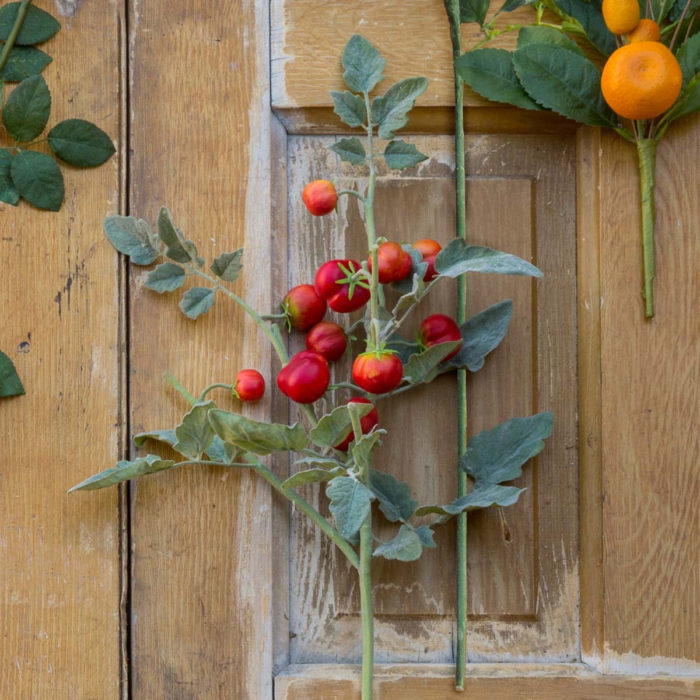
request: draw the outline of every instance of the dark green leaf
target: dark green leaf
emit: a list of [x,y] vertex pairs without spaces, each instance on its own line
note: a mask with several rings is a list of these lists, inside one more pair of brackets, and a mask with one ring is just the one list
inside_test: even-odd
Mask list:
[[78,490],[91,490],[100,489],[138,477],[172,468],[176,463],[172,460],[164,460],[156,455],[150,454],[132,461],[118,461],[116,466],[94,475],[73,487],[69,489],[69,493]]
[[68,164],[78,167],[95,167],[102,164],[116,152],[114,146],[108,135],[93,123],[80,119],[69,119],[59,123],[49,131],[48,138],[50,147],[57,156]]
[[4,352],[0,351],[0,397],[9,397],[24,394],[25,392],[21,382],[16,372],[14,365],[11,360]]
[[313,443],[320,447],[333,447],[341,442],[349,435],[351,428],[351,418],[349,406],[353,406],[359,419],[369,414],[374,408],[374,404],[357,403],[338,406],[329,413],[323,416],[315,427],[310,430],[310,437]]
[[417,509],[416,515],[421,516],[432,514],[437,514],[443,516],[438,522],[443,522],[451,516],[464,512],[468,512],[497,505],[504,507],[514,504],[525,489],[512,486],[504,486],[496,484],[480,483],[465,496],[443,506],[425,506]]
[[415,146],[402,140],[396,140],[388,143],[383,155],[389,168],[399,170],[415,166],[419,163],[427,159],[427,156],[419,152]]
[[11,167],[13,156],[9,150],[5,149],[0,149],[0,201],[16,206],[19,202],[20,196],[13,183],[11,175]]
[[166,262],[159,265],[147,275],[145,286],[154,291],[160,293],[171,292],[183,285],[186,276],[183,268],[177,264]]
[[175,450],[193,459],[199,459],[209,446],[214,435],[212,427],[208,419],[208,413],[215,405],[213,401],[195,404],[189,412],[185,415],[181,424],[176,427],[175,434],[178,441],[174,446]]
[[668,120],[672,121],[681,117],[692,113],[700,109],[700,73],[694,77],[683,90],[679,98],[668,114]]
[[167,247],[166,256],[177,262],[185,263],[197,260],[197,254],[196,249],[191,241],[186,241],[181,231],[175,227],[170,213],[168,209],[164,207],[160,210],[158,217],[157,226],[158,234],[161,240]]
[[[679,20],[687,3],[688,0],[676,0],[672,4],[671,8],[668,14],[668,20],[674,22]],[[686,17],[691,16],[696,10],[700,9],[700,0],[692,0],[689,5],[686,13]],[[654,17],[656,17],[661,4],[665,4],[667,0],[652,0],[652,7],[654,10]],[[681,31],[679,35],[684,36],[683,31]]]
[[291,426],[256,421],[237,414],[217,409],[209,410],[209,421],[216,434],[225,442],[233,445],[245,451],[260,455],[266,455],[276,451],[297,451],[306,446],[307,436],[303,427],[299,423]]
[[365,102],[363,98],[348,91],[341,92],[333,91],[330,93],[334,103],[334,111],[344,123],[351,127],[359,127],[365,125],[367,121],[367,115]]
[[290,489],[295,487],[312,483],[325,482],[329,481],[339,476],[345,476],[346,470],[336,466],[333,470],[315,468],[298,472],[285,480],[282,485],[283,490]]
[[541,26],[526,26],[519,30],[517,45],[518,50],[529,44],[551,44],[560,46],[584,57],[584,53],[577,43],[567,36],[564,32],[551,27]]
[[167,429],[163,430],[157,430],[136,434],[133,438],[134,444],[139,447],[143,445],[148,439],[153,440],[167,444],[172,447],[174,447],[177,441],[174,429]]
[[340,534],[347,539],[353,537],[359,530],[370,510],[372,495],[368,488],[352,477],[338,477],[331,480],[326,488],[326,493],[330,501],[329,508],[335,520],[336,526]]
[[399,481],[390,474],[372,469],[370,473],[370,489],[379,502],[381,511],[390,522],[407,521],[413,514],[418,504],[411,496],[411,489],[407,484]]
[[607,29],[600,9],[585,0],[556,0],[556,4],[563,14],[576,20],[582,27],[592,45],[596,47],[604,56],[609,56],[616,48],[615,36]]
[[[653,17],[660,25],[674,6],[674,0],[651,0],[651,5],[653,13]],[[683,0],[683,5],[685,5],[686,0]]]
[[137,265],[150,265],[159,255],[159,251],[152,246],[152,235],[149,225],[143,220],[128,216],[111,215],[105,218],[104,223],[105,234],[116,249],[130,258],[131,262]]
[[687,85],[700,71],[700,32],[690,37],[680,48],[677,54],[677,58],[682,70],[683,76],[683,86]]
[[523,6],[528,5],[534,4],[537,0],[506,0],[506,1],[499,10],[498,13],[507,12],[511,12]]
[[243,248],[241,248],[229,253],[224,253],[217,257],[212,263],[210,267],[211,271],[217,276],[227,282],[235,282],[237,279],[243,267],[241,261],[243,253]]
[[428,81],[423,77],[416,77],[403,80],[391,86],[384,95],[374,99],[371,108],[371,115],[372,123],[379,126],[378,135],[381,139],[394,139],[394,132],[404,127],[408,121],[408,113],[413,107],[416,99],[427,89]]
[[484,23],[490,3],[489,0],[459,0],[460,12],[460,19],[461,23],[478,23],[481,27]]
[[345,46],[342,57],[342,64],[345,70],[343,78],[350,89],[359,93],[370,92],[383,78],[382,73],[386,63],[377,50],[372,44],[360,35],[353,35]]
[[185,292],[179,305],[183,313],[191,319],[195,319],[206,312],[213,306],[215,299],[215,293],[213,289],[201,287],[193,287]]
[[410,384],[427,383],[431,381],[437,376],[439,367],[444,359],[448,355],[461,345],[463,341],[452,341],[434,345],[419,353],[412,355],[404,367],[403,377]]
[[[34,6],[29,5],[23,24],[14,43],[19,46],[28,46],[44,42],[50,38],[59,31],[60,25],[50,14]],[[0,7],[0,41],[6,42],[12,30],[21,2],[12,2]]]
[[342,160],[354,165],[360,165],[364,164],[366,157],[366,153],[364,147],[358,138],[353,137],[351,138],[343,138],[328,147],[329,149],[339,155]]
[[421,537],[411,528],[406,525],[402,525],[394,539],[377,547],[373,553],[373,557],[382,557],[386,559],[404,561],[413,561],[419,559],[422,553],[422,544]]
[[435,261],[435,269],[442,276],[453,278],[457,277],[467,272],[474,272],[539,277],[543,276],[540,270],[530,263],[516,256],[489,248],[481,246],[470,246],[462,238],[455,238],[444,248],[438,254]]
[[51,57],[39,49],[32,47],[25,47],[15,46],[12,50],[5,66],[0,73],[0,78],[8,82],[20,82],[31,76],[37,75],[52,61]]
[[5,103],[2,113],[2,120],[9,134],[18,142],[27,142],[37,137],[44,130],[50,114],[51,100],[49,89],[42,75],[35,75],[24,80],[11,92]]
[[59,211],[64,195],[64,187],[63,178],[59,166],[53,158],[45,154],[31,151],[22,151],[13,158],[11,165],[11,173],[13,184],[21,196],[30,203],[41,209],[53,211]]
[[531,110],[541,110],[540,106],[530,98],[518,80],[513,64],[513,54],[503,49],[484,48],[469,51],[457,59],[455,64],[460,76],[469,87],[482,96],[492,101],[500,102]]

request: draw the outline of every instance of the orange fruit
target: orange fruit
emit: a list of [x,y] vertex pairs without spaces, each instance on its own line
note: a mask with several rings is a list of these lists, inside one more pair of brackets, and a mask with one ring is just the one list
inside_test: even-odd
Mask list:
[[660,41],[661,35],[661,31],[658,23],[651,19],[641,19],[637,25],[627,36],[628,43],[633,43],[641,41]]
[[606,103],[619,115],[630,120],[651,119],[661,114],[671,107],[680,93],[682,85],[682,72],[679,64],[672,52],[662,43],[651,41],[642,41],[622,46],[612,53],[604,66],[601,78],[601,90]]
[[629,33],[636,27],[640,19],[640,8],[637,0],[603,0],[602,5],[602,12],[605,23],[608,29],[614,34],[620,35]]

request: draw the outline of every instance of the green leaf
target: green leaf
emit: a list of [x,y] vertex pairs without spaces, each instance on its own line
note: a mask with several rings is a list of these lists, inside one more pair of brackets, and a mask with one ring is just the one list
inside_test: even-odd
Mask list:
[[359,127],[365,125],[367,121],[367,115],[365,102],[363,98],[348,91],[340,92],[332,91],[330,93],[334,103],[334,111],[344,123],[351,127]]
[[427,383],[431,381],[437,376],[439,367],[444,359],[448,355],[461,345],[463,341],[452,341],[434,345],[419,353],[412,355],[408,361],[404,366],[403,377],[410,384]]
[[215,433],[208,419],[208,412],[216,406],[212,400],[204,403],[196,403],[184,417],[182,423],[175,428],[177,442],[174,446],[175,450],[193,459],[199,459],[209,446]]
[[[660,25],[674,6],[674,0],[651,0],[651,6],[653,13],[653,17]],[[686,5],[686,0],[683,0],[683,5]]]
[[325,482],[329,481],[337,477],[346,475],[346,470],[342,468],[336,467],[332,470],[315,468],[298,472],[285,480],[281,486],[285,490],[312,483]]
[[218,435],[214,435],[210,444],[206,451],[206,455],[212,460],[226,464],[230,464],[240,457],[243,451],[232,445],[225,443]]
[[409,519],[415,511],[418,504],[411,496],[411,490],[408,484],[399,481],[391,474],[372,469],[370,469],[370,489],[379,502],[381,511],[390,522],[405,521]]
[[49,89],[42,75],[35,75],[24,80],[11,92],[2,110],[2,121],[11,137],[19,142],[27,142],[37,137],[44,130],[50,114],[51,100]]
[[399,291],[403,293],[396,302],[392,310],[391,315],[395,317],[403,311],[413,305],[419,302],[427,292],[432,283],[426,285],[423,279],[425,272],[418,269],[414,272],[413,267],[411,273],[413,275],[408,284],[402,284],[407,282],[408,278],[392,286]]
[[668,113],[668,120],[669,122],[692,113],[700,109],[700,72],[688,84],[683,90],[678,100]]
[[351,416],[349,406],[352,405],[359,418],[366,416],[375,408],[373,404],[355,403],[356,404],[342,405],[337,407],[320,419],[315,427],[311,429],[310,434],[311,441],[316,445],[320,447],[333,447],[343,441],[349,435],[351,428]]
[[[676,1],[671,3],[671,7],[668,16],[669,21],[675,22],[680,19],[687,4],[688,5],[688,9],[686,13],[686,18],[690,17],[694,14],[696,10],[700,9],[700,0],[693,0],[688,4],[688,0],[674,0]],[[658,19],[658,14],[661,4],[665,5],[668,0],[652,0],[652,7],[654,11],[653,16]],[[682,26],[680,30],[684,30]],[[683,31],[681,31],[681,35],[683,35]]]
[[14,365],[11,360],[4,352],[0,351],[0,397],[8,397],[20,395],[25,393],[23,386],[16,372]]
[[185,280],[185,270],[180,266],[171,262],[166,262],[159,265],[147,275],[145,286],[154,291],[160,293],[171,292],[183,285]]
[[370,463],[371,452],[381,443],[381,436],[387,432],[380,429],[376,429],[364,435],[358,440],[352,443],[350,449],[354,462],[357,465]]
[[427,159],[427,156],[419,152],[415,146],[402,140],[396,140],[388,143],[383,155],[389,168],[399,170],[415,166],[419,163]]
[[114,146],[109,136],[93,123],[80,119],[70,119],[60,122],[48,132],[49,145],[55,154],[66,163],[78,167],[96,167],[108,160],[115,152]]
[[484,23],[490,3],[489,0],[459,0],[460,14],[460,19],[461,23],[478,23],[481,27]]
[[173,448],[177,442],[177,438],[174,429],[167,429],[163,430],[156,430],[148,432],[145,432],[134,435],[133,440],[134,444],[139,447],[143,445],[148,440],[153,440],[167,444]]
[[422,553],[422,544],[421,537],[410,527],[406,525],[402,525],[399,530],[397,535],[390,541],[379,546],[373,551],[373,557],[382,557],[386,559],[404,561],[413,561],[419,559]]
[[13,156],[9,150],[5,149],[0,149],[0,201],[5,202],[14,206],[18,204],[20,197],[19,193],[15,187],[11,175],[11,167]]
[[519,30],[517,45],[518,50],[529,44],[547,44],[560,46],[581,56],[585,55],[579,45],[563,32],[552,27],[540,26],[525,26]]
[[231,283],[236,281],[243,267],[241,261],[243,253],[243,248],[241,248],[229,253],[224,253],[217,257],[211,264],[210,269],[214,274],[223,280]]
[[530,5],[534,4],[537,0],[507,0],[501,7],[498,11],[498,14],[505,12],[511,12],[521,7],[526,5]]
[[427,79],[423,77],[407,78],[392,85],[384,95],[374,99],[371,106],[371,115],[372,123],[379,126],[378,133],[379,138],[388,140],[394,138],[394,132],[404,127],[408,121],[408,113],[413,107],[416,99],[427,89],[428,83]]
[[434,533],[432,529],[427,525],[422,525],[415,529],[416,534],[418,535],[423,547],[431,548],[435,548],[436,544],[434,540]]
[[590,43],[595,47],[605,56],[609,56],[616,48],[615,36],[607,28],[599,8],[584,0],[556,0],[556,5],[564,15],[577,21],[585,32]]
[[423,294],[426,286],[423,280],[428,267],[428,263],[423,262],[422,254],[419,251],[408,244],[402,244],[402,249],[407,252],[411,258],[412,264],[410,273],[402,280],[391,284],[392,288],[403,294],[414,294],[419,291],[419,296]]
[[459,75],[466,84],[481,96],[492,101],[500,102],[531,110],[538,110],[543,109],[529,97],[520,83],[513,67],[513,54],[503,49],[483,48],[468,52],[458,58],[455,63]]
[[39,49],[32,47],[27,47],[15,46],[11,51],[7,62],[0,74],[0,78],[8,82],[20,82],[29,77],[40,74],[43,69],[52,61],[51,57]]
[[681,67],[683,75],[683,85],[686,86],[696,75],[700,70],[700,32],[690,37],[680,48],[677,53],[677,59]]
[[214,305],[215,297],[214,289],[201,287],[193,287],[185,292],[179,305],[183,313],[191,319],[195,319],[209,310]]
[[364,146],[357,137],[343,138],[329,146],[329,149],[337,154],[342,160],[354,165],[363,165],[366,159],[366,152]]
[[487,247],[468,245],[462,238],[455,238],[438,253],[435,262],[435,269],[443,277],[455,278],[467,272],[473,272],[525,276],[539,277],[543,276],[540,270],[530,263],[514,255],[495,250]]
[[517,75],[524,88],[532,98],[545,107],[575,121],[593,126],[614,127],[616,123],[615,115],[605,102],[602,95],[600,85],[600,72],[588,59],[560,46],[549,44],[528,44],[514,53],[513,60]]
[[233,445],[245,451],[260,455],[266,455],[276,451],[297,451],[306,446],[307,436],[303,427],[297,423],[292,426],[256,421],[237,414],[217,409],[209,410],[209,421],[216,434],[225,442]]
[[149,454],[133,461],[124,460],[117,462],[116,466],[94,475],[73,487],[68,492],[83,490],[94,490],[103,488],[141,476],[154,473],[172,468],[176,463],[172,460],[164,460],[156,455]]
[[184,263],[197,260],[197,253],[196,249],[191,241],[186,241],[181,231],[175,227],[169,209],[162,207],[158,215],[157,226],[158,234],[161,240],[167,247],[166,252],[166,256],[177,262]]
[[330,501],[329,508],[335,520],[336,526],[341,536],[347,539],[352,538],[359,530],[370,510],[372,494],[367,487],[352,477],[338,477],[331,480],[326,488],[326,494]]
[[53,211],[59,211],[64,195],[64,187],[63,178],[59,166],[53,158],[45,154],[32,151],[22,151],[13,158],[11,165],[11,173],[13,184],[21,196],[30,203],[41,209]]
[[321,455],[317,455],[315,456],[308,456],[295,461],[295,465],[302,465],[322,469],[328,471],[340,467],[345,468],[344,463],[332,457],[325,457]]
[[395,352],[404,365],[407,364],[411,357],[421,351],[419,343],[406,341],[403,337],[398,334],[393,334],[386,342],[386,348]]
[[159,255],[159,251],[152,246],[153,238],[149,225],[143,220],[128,216],[111,215],[104,219],[104,232],[116,250],[128,256],[133,264],[144,266],[151,264]]
[[455,500],[449,504],[443,506],[435,505],[417,508],[416,515],[421,516],[436,514],[443,516],[437,522],[444,522],[451,516],[458,515],[459,513],[482,509],[495,505],[506,507],[514,504],[518,499],[521,493],[525,490],[514,486],[505,486],[494,484],[483,483],[478,485],[463,497]]
[[[29,46],[47,41],[59,31],[60,25],[50,14],[30,4],[21,28],[15,42],[16,46]],[[0,41],[6,42],[12,30],[21,2],[12,2],[0,7]]]
[[356,34],[351,37],[344,49],[342,56],[342,63],[344,70],[343,79],[351,90],[361,93],[370,92],[383,78],[383,72],[386,62],[371,43],[361,36]]
[[506,333],[511,319],[513,305],[511,300],[506,300],[491,306],[472,317],[460,328],[463,339],[463,346],[456,355],[445,362],[445,366],[466,367],[472,372],[476,372],[484,366],[484,357],[499,345]]

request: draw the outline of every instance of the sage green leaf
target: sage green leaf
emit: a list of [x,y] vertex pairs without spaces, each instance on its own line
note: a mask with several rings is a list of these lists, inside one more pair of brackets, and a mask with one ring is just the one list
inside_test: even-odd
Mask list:
[[344,161],[354,165],[363,165],[366,159],[366,152],[364,146],[357,137],[343,138],[329,146],[329,149],[334,152]]
[[411,357],[421,351],[419,343],[407,341],[397,334],[393,334],[386,342],[386,347],[394,352],[399,358],[404,365],[407,364]]
[[461,513],[490,507],[494,505],[505,507],[512,505],[517,501],[521,493],[526,490],[513,486],[506,486],[495,484],[479,483],[470,492],[463,497],[443,506],[436,505],[417,508],[416,515],[421,516],[435,514],[444,516],[436,522],[444,522],[450,517]]
[[300,465],[323,469],[327,471],[340,467],[345,468],[345,464],[342,462],[332,457],[327,457],[320,455],[310,456],[304,457],[295,461],[295,465]]
[[186,263],[197,259],[197,254],[196,249],[191,241],[186,241],[181,231],[175,227],[169,209],[162,207],[158,215],[157,226],[158,234],[161,240],[167,247],[166,252],[166,256],[177,262]]
[[421,383],[427,383],[431,381],[437,376],[439,368],[446,356],[461,346],[462,341],[450,341],[431,346],[422,352],[412,355],[408,361],[404,366],[403,377],[408,383],[413,385]]
[[[428,267],[428,263],[424,262],[422,255],[419,251],[408,244],[402,244],[402,249],[408,253],[411,258],[412,264],[410,273],[402,280],[392,283],[390,287],[403,294],[412,294],[420,288],[420,293],[422,294],[426,285],[422,282]],[[418,275],[418,280],[414,279]]]
[[[398,282],[395,288],[403,293],[396,302],[392,310],[391,315],[397,317],[401,312],[419,302],[425,294],[430,285],[426,285],[423,279],[424,271],[422,275],[418,269],[414,273],[412,268],[413,276],[408,287]],[[405,282],[405,279],[400,282]]]
[[261,455],[266,455],[278,451],[297,451],[305,447],[307,443],[307,436],[303,427],[297,423],[292,426],[256,421],[237,414],[217,409],[209,410],[209,421],[216,434],[225,442],[246,451]]
[[342,64],[344,68],[343,79],[350,89],[358,93],[370,92],[384,77],[382,73],[386,63],[374,46],[362,36],[356,34],[352,36],[346,45],[342,55]]
[[23,386],[17,374],[16,370],[12,361],[4,352],[0,351],[0,397],[8,397],[20,395],[25,393]]
[[464,470],[478,482],[492,484],[496,484],[518,478],[522,473],[522,466],[526,461],[540,453],[544,448],[544,439],[550,436],[553,428],[553,415],[549,412],[542,412],[530,417],[510,419],[492,429],[483,431],[470,439],[467,449],[462,458],[460,466]]
[[14,206],[18,204],[20,197],[19,193],[13,183],[11,175],[11,167],[13,155],[8,149],[0,149],[0,201],[5,202]]
[[495,250],[487,247],[468,245],[462,238],[455,238],[437,254],[435,262],[435,270],[443,277],[455,278],[467,272],[475,272],[523,276],[542,277],[542,272],[532,264],[514,255]]
[[675,104],[668,113],[668,120],[669,122],[692,113],[700,109],[700,72],[688,84],[683,90]]
[[372,469],[370,469],[370,489],[379,502],[381,511],[390,522],[407,521],[414,513],[418,504],[411,496],[411,490],[408,484],[399,481],[391,474]]
[[225,281],[232,283],[236,281],[243,267],[241,261],[243,253],[243,248],[241,248],[229,253],[224,253],[217,257],[212,263],[210,267],[211,271],[217,276]]
[[375,408],[373,404],[357,403],[338,406],[328,414],[324,415],[318,422],[316,426],[312,428],[309,434],[312,442],[319,447],[333,447],[341,442],[349,435],[351,428],[351,417],[349,405],[353,407],[359,418],[366,416]]
[[371,117],[372,123],[379,126],[378,133],[379,138],[388,140],[394,138],[394,132],[404,127],[408,121],[408,113],[413,107],[416,99],[427,89],[428,83],[427,79],[423,77],[416,77],[403,80],[391,86],[384,95],[374,99],[371,106]]
[[69,493],[80,490],[94,490],[103,488],[141,476],[154,473],[172,468],[176,463],[172,460],[165,460],[156,455],[149,454],[133,461],[124,460],[117,462],[116,466],[94,475],[69,489]]
[[312,483],[325,482],[329,481],[339,476],[345,476],[347,472],[342,468],[336,467],[330,470],[315,468],[298,472],[285,480],[281,486],[285,490]]
[[472,317],[460,327],[463,339],[463,345],[457,355],[445,361],[445,366],[466,367],[472,372],[476,372],[484,366],[484,357],[499,345],[506,333],[511,319],[513,305],[511,300],[505,300],[487,308]]
[[22,151],[13,158],[11,165],[11,175],[14,186],[21,196],[30,203],[41,209],[53,211],[59,211],[64,197],[64,187],[63,178],[59,166],[53,158],[45,154],[32,151]]
[[547,44],[558,45],[579,55],[584,56],[585,54],[578,44],[562,31],[550,27],[549,26],[525,26],[520,29],[517,42],[517,49],[520,49],[529,44]]
[[11,51],[8,60],[0,74],[0,78],[8,82],[20,82],[29,77],[40,74],[47,65],[52,61],[51,57],[39,49],[32,47],[15,46]]
[[607,28],[599,8],[584,0],[556,0],[556,5],[563,14],[577,21],[585,32],[589,42],[605,56],[609,56],[616,48],[615,37]]
[[22,81],[9,95],[2,110],[2,121],[9,134],[18,142],[28,142],[40,135],[44,129],[49,118],[51,103],[50,91],[42,75],[35,75]]
[[184,417],[182,423],[175,428],[177,442],[174,446],[175,450],[193,459],[199,459],[208,448],[215,434],[208,418],[208,412],[216,406],[213,401],[194,404],[192,408]]
[[387,164],[391,169],[400,170],[410,167],[414,167],[419,163],[427,159],[427,156],[419,152],[415,146],[402,140],[394,140],[387,144],[383,155]]
[[532,98],[545,107],[575,121],[593,126],[614,127],[616,123],[615,115],[605,102],[602,95],[600,85],[600,73],[596,66],[586,58],[560,46],[549,44],[529,44],[515,51],[513,58],[516,73],[524,88]]
[[[24,21],[15,42],[16,46],[29,46],[47,41],[59,31],[60,25],[50,14],[30,4],[27,10]],[[0,41],[5,42],[8,38],[14,25],[21,2],[12,2],[0,7]]]
[[174,429],[166,429],[164,430],[157,430],[141,433],[134,435],[133,440],[134,444],[138,447],[142,446],[147,440],[153,440],[167,444],[173,448],[177,442],[177,438]]
[[374,550],[373,557],[382,557],[389,560],[412,561],[419,559],[422,553],[422,544],[421,537],[411,528],[406,525],[402,525],[399,530],[397,535],[390,541],[380,545]]
[[49,144],[52,150],[60,159],[73,166],[80,167],[96,167],[107,161],[115,152],[115,148],[109,136],[93,123],[80,119],[69,119],[60,122],[48,132],[48,138]]
[[330,93],[334,103],[334,111],[344,123],[351,127],[359,127],[365,125],[367,121],[367,115],[365,102],[363,98],[348,91],[340,92],[332,91]]
[[185,292],[180,302],[179,306],[183,313],[191,319],[195,319],[209,310],[214,305],[215,297],[214,290],[210,288],[198,287],[193,287]]
[[370,510],[372,495],[369,489],[353,477],[338,477],[331,480],[326,488],[326,494],[330,501],[329,507],[335,521],[337,530],[346,539],[352,538],[359,530]]
[[484,23],[488,9],[490,4],[489,0],[459,0],[460,14],[460,23],[478,23],[481,27]]
[[372,451],[381,443],[381,436],[387,432],[380,429],[375,429],[369,433],[365,434],[358,440],[351,443],[350,451],[352,455],[354,463],[359,466],[369,464]]
[[683,85],[685,86],[694,79],[700,71],[700,32],[690,37],[680,48],[677,53],[676,57],[681,67],[683,76]]
[[210,444],[206,450],[206,455],[212,460],[226,464],[230,464],[240,457],[243,451],[238,448],[223,441],[218,435],[214,435]]
[[538,110],[542,109],[525,91],[517,77],[513,64],[513,54],[503,49],[483,48],[467,52],[456,60],[455,65],[459,75],[468,86],[483,97],[492,101],[504,103],[531,110]]
[[171,292],[180,287],[184,284],[186,274],[184,269],[179,265],[170,262],[166,262],[159,265],[147,275],[145,286],[154,291],[160,293]]
[[129,216],[110,215],[104,219],[104,232],[116,250],[128,256],[131,262],[137,265],[143,266],[151,264],[159,255],[159,251],[152,246],[152,236],[149,225],[145,221]]
[[423,547],[431,548],[435,548],[436,544],[434,540],[434,533],[432,529],[427,525],[422,525],[415,529],[415,531],[419,538]]

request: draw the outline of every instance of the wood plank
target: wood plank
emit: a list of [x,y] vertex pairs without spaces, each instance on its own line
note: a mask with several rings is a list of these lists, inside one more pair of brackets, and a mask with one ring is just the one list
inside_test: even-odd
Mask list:
[[[269,69],[267,3],[258,1],[198,3],[182,0],[168,4],[136,2],[131,11],[131,146],[134,152],[131,171],[131,209],[135,214],[153,220],[160,204],[169,205],[179,226],[196,241],[205,258],[245,246],[244,271],[235,289],[262,311],[270,307],[270,132],[267,82]],[[139,481],[132,490],[132,630],[133,694],[138,697],[265,698],[272,694],[270,495],[267,485],[248,472],[222,469],[190,469]],[[241,367],[259,367],[269,380],[270,353],[254,325],[226,300],[219,300],[213,310],[195,324],[177,310],[178,296],[159,297],[143,288],[145,271],[132,271],[131,322],[131,409],[133,431],[175,425],[188,407],[162,380],[167,369],[194,391],[215,380],[230,382]],[[258,418],[270,414],[269,397],[246,412]],[[213,395],[222,407],[240,407],[220,392]]]
[[[24,203],[16,208],[0,203],[0,252],[5,266],[0,281],[0,296],[5,302],[0,334],[0,347],[15,362],[27,395],[0,401],[3,452],[0,485],[0,698],[118,698],[120,694],[120,619],[119,507],[117,490],[67,496],[66,490],[96,471],[111,465],[120,457],[120,298],[118,257],[102,233],[102,217],[120,205],[120,159],[116,157],[95,171],[64,168],[66,198],[60,213],[41,212]],[[44,48],[55,60],[43,72],[53,96],[50,126],[68,117],[90,118],[118,142],[120,127],[120,48],[121,2],[86,3],[59,18],[63,29]],[[56,15],[56,4],[41,0],[36,5]],[[3,130],[0,146],[10,145]]]

